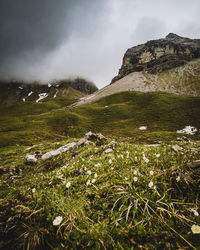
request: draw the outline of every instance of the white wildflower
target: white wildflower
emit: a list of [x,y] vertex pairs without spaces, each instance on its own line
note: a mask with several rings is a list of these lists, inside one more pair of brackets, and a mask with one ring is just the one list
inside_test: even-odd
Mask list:
[[148,173],[151,175],[155,174],[154,173],[152,170]]
[[96,181],[95,177],[94,179],[92,179],[91,183],[95,183]]
[[98,176],[96,172],[94,175],[94,178],[98,178],[96,177]]
[[150,183],[147,185],[151,188],[152,188],[154,184],[153,183],[151,180]]
[[88,170],[87,173],[89,175],[93,174],[92,173],[91,170]]
[[108,162],[109,162],[110,165],[112,162],[112,160],[110,158]]
[[136,176],[133,178],[134,182],[137,182],[138,178]]
[[160,156],[160,154],[155,154],[155,155],[158,159]]
[[178,182],[180,181],[180,177],[179,175],[176,179],[177,183]]
[[98,163],[93,166],[97,167],[101,165],[102,164]]
[[128,180],[127,176],[126,178],[125,176],[125,180]]
[[53,222],[53,225],[56,226],[58,226],[62,221],[64,219],[60,216],[59,216],[55,218]]
[[199,216],[199,214],[197,210],[195,209],[191,209],[191,212],[193,212],[195,216]]
[[36,188],[33,188],[32,191],[32,193],[35,193],[36,192]]
[[91,183],[89,179],[86,183],[86,184],[88,187]]
[[200,234],[200,226],[196,225],[192,225],[191,229],[194,235],[195,234]]
[[67,188],[69,188],[71,186],[71,182],[67,182],[66,187]]
[[137,169],[136,171],[135,169],[133,172],[134,175],[137,175],[138,173]]
[[145,163],[149,163],[149,159],[147,158],[146,157],[144,153],[143,156],[143,161],[144,159]]

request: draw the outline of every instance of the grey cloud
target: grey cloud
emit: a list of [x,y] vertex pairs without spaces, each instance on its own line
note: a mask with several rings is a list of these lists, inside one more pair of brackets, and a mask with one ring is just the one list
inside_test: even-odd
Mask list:
[[164,37],[171,32],[184,36],[200,38],[200,23],[199,18],[200,4],[200,0],[170,0],[166,1],[154,0],[73,0],[0,0],[0,32],[1,36],[0,43],[0,78],[16,78],[28,80],[40,80],[47,81],[56,78],[61,78],[73,76],[80,76],[85,77],[97,83],[98,87],[102,87],[109,83],[116,74],[121,65],[123,55],[128,48],[147,41],[148,40]]

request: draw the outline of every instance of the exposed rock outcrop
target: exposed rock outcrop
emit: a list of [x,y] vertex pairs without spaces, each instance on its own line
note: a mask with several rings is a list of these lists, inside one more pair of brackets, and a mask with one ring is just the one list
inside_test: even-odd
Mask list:
[[123,58],[123,62],[118,75],[114,77],[111,83],[113,83],[118,80],[133,72],[137,72],[144,71],[151,74],[155,74],[183,65],[189,61],[194,60],[192,59],[200,58],[200,39],[191,39],[179,36],[170,32],[164,39],[152,40],[144,44],[139,45],[128,49],[125,54]]

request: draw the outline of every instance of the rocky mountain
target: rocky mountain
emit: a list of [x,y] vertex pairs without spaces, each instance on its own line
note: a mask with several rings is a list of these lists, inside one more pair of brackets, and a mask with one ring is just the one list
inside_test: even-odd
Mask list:
[[98,90],[94,83],[88,81],[82,78],[77,78],[72,80],[71,79],[67,79],[44,84],[41,84],[37,82],[31,83],[27,83],[19,81],[13,81],[9,82],[1,81],[0,84],[0,103],[9,104],[17,102],[21,102],[32,101],[39,102],[48,97],[51,98],[55,98],[58,96],[63,96],[68,94],[70,87],[77,91],[83,94],[91,94]]
[[139,72],[144,71],[151,74],[156,74],[180,66],[187,64],[190,61],[194,59],[200,58],[200,39],[191,39],[179,36],[170,32],[164,39],[152,40],[144,44],[139,45],[128,49],[125,54],[123,58],[123,62],[121,67],[117,76],[113,78],[112,83],[120,79],[133,72]]
[[81,98],[81,99],[78,105],[94,101],[113,94],[124,91],[138,91],[142,92],[161,91],[182,95],[195,96],[200,96],[200,39],[192,39],[181,37],[175,34],[170,33],[163,39],[148,41],[147,43],[133,47],[127,50],[124,56],[122,65],[117,76],[113,78],[111,84],[89,96]]

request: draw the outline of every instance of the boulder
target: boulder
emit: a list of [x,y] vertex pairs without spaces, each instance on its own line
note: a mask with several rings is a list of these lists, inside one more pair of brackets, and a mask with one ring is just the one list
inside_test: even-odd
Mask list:
[[36,155],[26,155],[25,160],[26,158],[26,164],[35,164],[37,161],[36,157],[34,156]]

